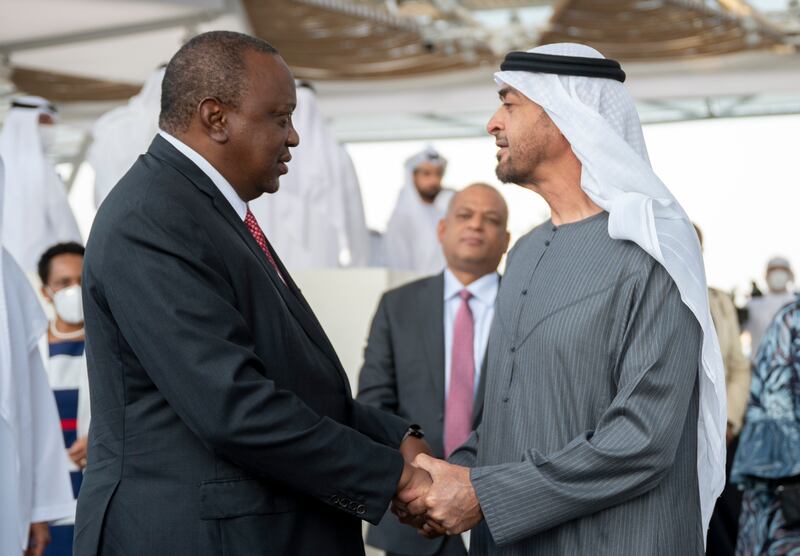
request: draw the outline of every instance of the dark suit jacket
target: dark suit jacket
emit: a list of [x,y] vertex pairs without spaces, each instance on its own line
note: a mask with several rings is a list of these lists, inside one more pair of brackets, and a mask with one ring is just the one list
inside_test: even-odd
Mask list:
[[187,555],[350,555],[363,553],[360,519],[378,523],[393,496],[403,463],[397,450],[408,423],[352,400],[344,369],[313,313],[275,254],[288,285],[283,284],[237,214],[208,177],[164,139],[156,136],[148,152],[139,159],[100,207],[87,247],[83,283],[92,412],[88,466],[78,502],[74,554]]
[[[444,457],[443,432],[445,393],[444,278],[443,273],[407,284],[383,294],[373,320],[365,353],[365,362],[359,376],[358,400],[397,415],[422,426],[434,455],[438,458]],[[426,540],[411,528],[400,523],[394,515],[388,513],[377,528],[371,528],[368,535],[368,544],[394,552],[413,554],[434,554],[444,539]],[[483,395],[486,366],[484,362],[474,407],[473,424],[477,427],[483,408]]]

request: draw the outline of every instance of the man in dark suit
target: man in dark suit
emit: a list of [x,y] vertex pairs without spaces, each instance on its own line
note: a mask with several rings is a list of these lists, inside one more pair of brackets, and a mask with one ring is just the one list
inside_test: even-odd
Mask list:
[[88,465],[78,504],[74,553],[78,555],[363,555],[360,521],[378,522],[395,494],[408,495],[427,487],[429,476],[404,462],[415,452],[426,450],[425,442],[407,434],[409,423],[352,400],[346,375],[326,335],[247,206],[247,201],[278,190],[278,180],[299,140],[290,120],[296,102],[293,75],[274,49],[265,42],[236,33],[214,32],[197,36],[181,48],[167,66],[163,84],[159,135],[101,205],[87,246],[84,274],[84,300],[92,410]]
[[[502,197],[492,186],[475,183],[456,194],[438,228],[439,239],[448,265],[444,272],[389,291],[382,298],[372,324],[359,381],[358,399],[423,426],[434,455],[445,457],[464,441],[480,419],[483,395],[483,376],[486,345],[494,311],[494,301],[499,286],[498,265],[508,246],[509,234],[506,229],[508,209]],[[461,536],[427,540],[411,528],[399,523],[395,516],[387,514],[378,526],[369,530],[368,544],[388,551],[390,555],[466,555]]]

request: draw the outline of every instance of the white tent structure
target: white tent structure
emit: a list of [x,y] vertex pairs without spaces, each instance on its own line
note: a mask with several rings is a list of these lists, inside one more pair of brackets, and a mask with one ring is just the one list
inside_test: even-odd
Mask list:
[[[644,123],[704,118],[796,113],[800,111],[800,56],[750,52],[706,59],[656,62],[635,62],[623,65],[628,76],[626,83],[636,99]],[[487,117],[497,106],[496,91],[489,67],[456,74],[410,79],[400,82],[318,83],[321,108],[332,117],[334,128],[345,141],[366,141],[395,139],[474,136],[483,134]]]
[[321,108],[340,140],[349,141],[471,136],[481,133],[485,118],[495,103],[494,87],[488,75],[507,50],[528,48],[538,42],[569,40],[590,43],[623,62],[645,122],[726,116],[800,112],[800,57],[795,50],[800,38],[800,12],[792,0],[604,0],[591,2],[582,0],[192,0],[0,0],[5,17],[0,20],[0,94],[7,99],[18,90],[53,98],[62,108],[61,154],[64,160],[81,160],[85,154],[89,127],[98,116],[135,95],[148,76],[190,36],[209,29],[239,30],[260,36],[276,45],[300,78],[314,80]]
[[[188,38],[203,30],[224,29],[248,32],[274,43],[299,78],[313,81],[319,108],[337,139],[346,143],[486,137],[484,127],[497,102],[492,75],[504,53],[539,43],[569,40],[588,43],[622,62],[643,123],[778,114],[800,114],[800,8],[795,0],[0,0],[5,17],[0,18],[0,123],[13,95],[27,93],[48,97],[58,104],[60,112],[55,156],[70,188],[91,149],[92,129],[99,116],[128,103],[146,81]],[[388,183],[379,194],[386,196],[397,194]],[[367,213],[367,224],[380,230]]]

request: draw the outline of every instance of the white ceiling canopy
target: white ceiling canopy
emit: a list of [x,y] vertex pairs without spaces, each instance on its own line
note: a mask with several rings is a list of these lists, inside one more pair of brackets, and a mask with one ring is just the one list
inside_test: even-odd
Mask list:
[[[621,58],[644,121],[800,112],[800,60],[795,47],[800,36],[800,11],[795,0],[583,0],[163,0],[0,0],[5,17],[0,18],[0,97],[0,118],[14,89],[9,79],[22,86],[61,95],[64,153],[76,152],[82,136],[98,116],[131,96],[154,69],[168,60],[186,39],[204,30],[225,29],[254,33],[276,44],[292,67],[328,77],[315,83],[321,105],[341,140],[352,141],[469,136],[478,135],[497,102],[491,75],[504,51],[530,47],[560,32],[617,42],[620,53],[635,51],[637,36],[647,28],[668,48],[683,55],[657,56],[658,61]],[[362,78],[334,79],[336,60],[353,65],[353,56],[330,56],[328,50],[342,48],[355,54],[393,41],[392,33],[403,34],[405,47],[385,50],[393,58],[414,55],[424,66],[428,49],[440,64],[450,56],[459,59],[456,70],[414,74],[414,64],[401,64],[403,77]],[[706,30],[711,53],[736,41],[742,51],[723,55],[704,55],[685,44],[686,24]],[[597,30],[584,15],[602,9],[610,23]],[[660,21],[667,13],[683,31],[680,39],[671,36],[671,28]],[[347,39],[336,38],[335,29],[325,27],[347,23]],[[307,67],[317,57],[335,65],[316,69]],[[585,27],[564,27],[575,22],[588,21]],[[756,36],[760,47],[748,48]]]

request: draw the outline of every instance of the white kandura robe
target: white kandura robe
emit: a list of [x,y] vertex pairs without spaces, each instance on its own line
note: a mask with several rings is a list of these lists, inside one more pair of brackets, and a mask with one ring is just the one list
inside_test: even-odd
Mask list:
[[[441,272],[445,266],[445,260],[437,234],[438,223],[444,216],[454,191],[447,189],[442,189],[432,204],[424,203],[416,189],[413,176],[414,170],[420,163],[428,161],[428,155],[437,154],[430,148],[406,160],[405,171],[405,183],[398,196],[397,202],[382,239],[384,253],[383,262],[386,267],[394,270],[415,272],[421,274],[435,274]],[[440,158],[442,165],[447,164],[444,159]]]
[[[3,238],[0,234],[0,555],[17,555],[24,551],[28,543],[30,523],[56,520],[73,514],[75,505],[55,400],[48,382],[38,343],[47,328],[47,319],[23,271],[3,246]],[[0,178],[0,209],[3,203],[3,180]],[[4,166],[0,161],[0,177]]]
[[289,173],[280,177],[280,190],[274,194],[265,194],[248,204],[265,233],[289,270],[324,268],[336,268],[342,266],[366,266],[369,255],[369,239],[358,180],[349,156],[332,134],[319,111],[313,91],[306,87],[297,87],[297,107],[293,117],[293,124],[300,137],[300,145],[291,150],[292,159],[289,165]]
[[92,127],[93,142],[87,155],[87,159],[95,172],[95,203],[98,207],[125,173],[129,170],[140,154],[145,153],[158,130],[158,122],[160,111],[161,87],[165,71],[162,67],[153,73],[146,81],[141,91],[130,99],[127,105],[116,108],[102,115]]
[[68,241],[82,242],[81,235],[68,201],[66,188],[44,153],[38,127],[39,115],[48,110],[29,108],[11,108],[0,132],[0,154],[5,164],[5,203],[2,232],[3,244],[25,272],[34,272],[41,254],[53,244]]
[[[703,332],[702,351],[700,358],[698,431],[697,436],[697,470],[704,537],[715,503],[725,485],[725,434],[727,418],[725,374],[717,336],[710,313],[704,265],[698,238],[690,219],[673,195],[654,172],[650,164],[638,115],[631,96],[620,82],[614,80],[518,71],[501,71],[494,74],[498,86],[510,85],[544,109],[567,140],[582,166],[581,187],[593,202],[609,213],[608,232],[612,239],[633,241],[664,267],[676,284],[683,302],[692,312]],[[604,58],[598,51],[581,44],[561,43],[540,46],[529,51],[534,53],[581,57]]]

